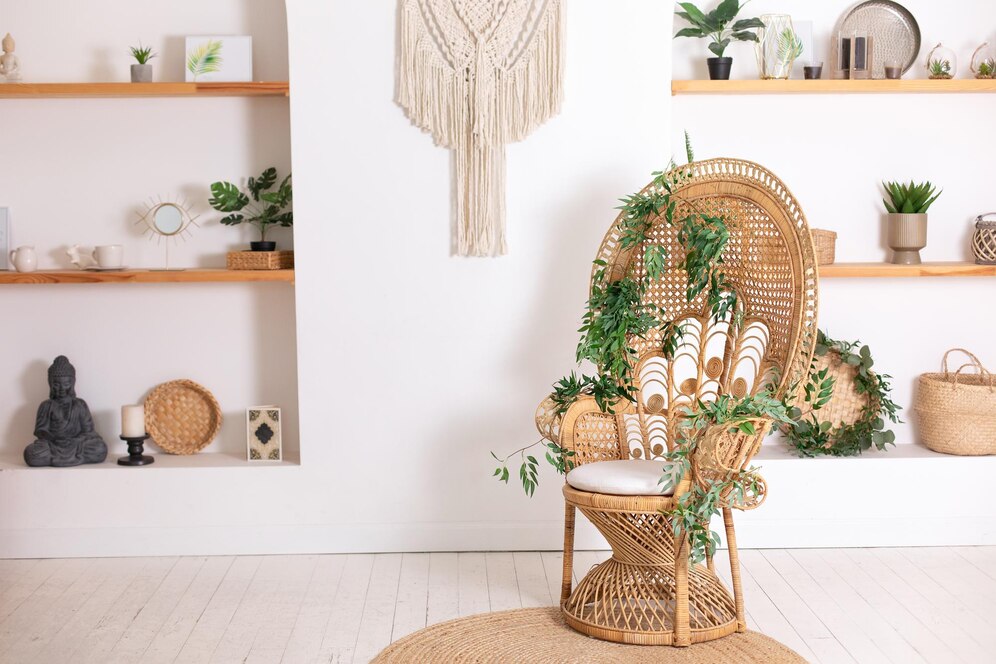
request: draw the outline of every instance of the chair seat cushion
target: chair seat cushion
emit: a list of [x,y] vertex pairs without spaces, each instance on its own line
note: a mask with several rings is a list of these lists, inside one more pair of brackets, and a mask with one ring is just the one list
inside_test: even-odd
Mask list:
[[663,491],[663,485],[659,483],[664,473],[665,468],[671,466],[672,462],[640,459],[592,462],[582,465],[568,472],[566,479],[568,484],[578,490],[603,494],[633,496],[673,495],[673,488]]

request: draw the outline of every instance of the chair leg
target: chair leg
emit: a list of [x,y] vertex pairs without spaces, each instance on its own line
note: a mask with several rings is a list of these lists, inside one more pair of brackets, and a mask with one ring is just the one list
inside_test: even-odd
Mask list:
[[572,593],[573,568],[574,538],[576,508],[568,502],[565,506],[565,524],[563,558],[563,571],[560,603],[562,607]]
[[741,580],[740,568],[732,512],[731,508],[723,508],[723,516],[727,540],[731,570],[737,625],[737,632],[745,632],[747,628],[745,620],[745,613]]
[[687,534],[683,534],[676,543],[677,549],[675,560],[675,605],[673,646],[691,646],[690,631],[689,594],[688,574],[689,568],[689,543]]

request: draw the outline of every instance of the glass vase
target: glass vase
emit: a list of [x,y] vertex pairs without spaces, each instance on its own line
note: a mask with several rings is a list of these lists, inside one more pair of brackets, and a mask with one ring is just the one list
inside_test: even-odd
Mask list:
[[976,79],[993,79],[996,75],[996,51],[986,42],[974,51],[970,65],[971,70]]
[[789,79],[794,62],[802,54],[803,46],[802,42],[795,30],[790,16],[783,14],[767,14],[760,17],[765,26],[758,30],[758,41],[756,48],[759,76],[762,80],[779,79]]

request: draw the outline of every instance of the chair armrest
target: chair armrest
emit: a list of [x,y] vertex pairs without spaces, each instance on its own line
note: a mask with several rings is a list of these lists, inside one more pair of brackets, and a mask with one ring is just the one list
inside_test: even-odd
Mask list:
[[754,509],[762,504],[766,496],[766,484],[759,474],[749,468],[750,461],[755,456],[773,424],[772,420],[765,418],[748,419],[753,428],[753,433],[748,433],[728,423],[711,425],[700,433],[692,461],[692,471],[695,484],[705,490],[717,482],[722,482],[737,478],[746,480],[752,485],[741,500],[733,500],[728,489],[722,497],[725,506],[746,510]]
[[558,406],[550,397],[544,400],[537,409],[536,416],[537,429],[544,438],[574,453],[573,461],[575,466],[594,461],[622,459],[628,458],[628,450],[621,434],[617,415],[632,411],[632,406],[625,402],[618,403],[612,412],[603,412],[591,395],[582,395],[561,414],[557,414]]

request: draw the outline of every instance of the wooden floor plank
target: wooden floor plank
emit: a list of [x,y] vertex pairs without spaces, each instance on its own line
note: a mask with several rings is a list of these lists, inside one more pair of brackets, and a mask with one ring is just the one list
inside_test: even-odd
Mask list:
[[318,555],[303,555],[301,556],[280,556],[280,570],[276,587],[268,596],[263,612],[263,620],[253,638],[248,654],[242,661],[248,664],[279,664],[282,660],[302,605],[318,563]]
[[458,558],[458,604],[460,618],[487,612],[491,609],[488,593],[486,553],[459,553]]
[[514,557],[512,553],[502,552],[487,552],[485,556],[487,582],[490,611],[501,611],[521,608],[518,580],[516,574]]
[[364,606],[376,556],[371,554],[351,554],[347,556],[332,606],[328,622],[324,631],[321,647],[317,661],[344,664],[352,662]]
[[112,559],[111,570],[86,602],[72,615],[40,650],[36,660],[43,662],[70,662],[82,643],[105,615],[122,596],[136,577],[150,564],[149,559],[137,558]]
[[233,564],[234,557],[214,557],[206,560],[179,601],[163,623],[139,661],[150,664],[169,663],[174,661],[184,646],[191,633]]
[[[809,661],[813,661],[815,657],[803,639],[782,613],[761,588],[748,569],[741,566],[741,580],[743,588],[745,605],[750,607],[751,614],[759,630],[791,648]],[[748,553],[741,550],[741,555]]]
[[[546,579],[548,591],[554,604],[559,606],[563,574],[563,556],[562,552],[541,552],[540,555],[542,562]],[[577,581],[572,581],[575,585]]]
[[429,558],[429,570],[426,624],[431,625],[459,617],[459,553],[430,553]]
[[928,590],[926,595],[921,592],[912,579],[904,578],[898,570],[884,563],[874,550],[866,549],[853,549],[845,552],[849,559],[902,605],[907,611],[916,616],[924,627],[943,641],[953,657],[960,661],[975,663],[989,662],[992,658],[950,613],[938,602],[932,601],[930,597],[942,597],[946,595],[943,591],[933,594]]
[[403,555],[398,586],[398,595],[394,615],[392,634],[392,642],[426,627],[428,602],[429,568],[429,553],[405,553]]
[[537,552],[515,552],[513,556],[515,575],[518,590],[519,604],[524,608],[551,606],[555,604],[553,596],[551,597],[541,554]]
[[359,664],[365,664],[375,657],[380,651],[391,643],[393,623],[398,594],[402,559],[402,554],[393,553],[378,555],[375,560],[364,606],[352,662]]
[[793,550],[791,554],[810,574],[845,612],[854,617],[858,624],[872,640],[889,661],[899,664],[916,663],[922,664],[925,660],[865,599],[851,589],[846,580],[827,564],[823,556],[824,550],[810,549],[808,550]]
[[262,557],[247,556],[236,558],[190,632],[175,661],[187,664],[202,664],[210,661],[212,656],[228,627],[262,562]]
[[109,660],[119,664],[126,664],[139,661],[164,623],[184,596],[200,570],[208,560],[203,557],[191,557],[180,559],[138,613],[109,653]]
[[308,591],[304,598],[283,656],[285,662],[313,662],[318,657],[331,615],[333,604],[347,558],[345,555],[323,555],[317,562]]

